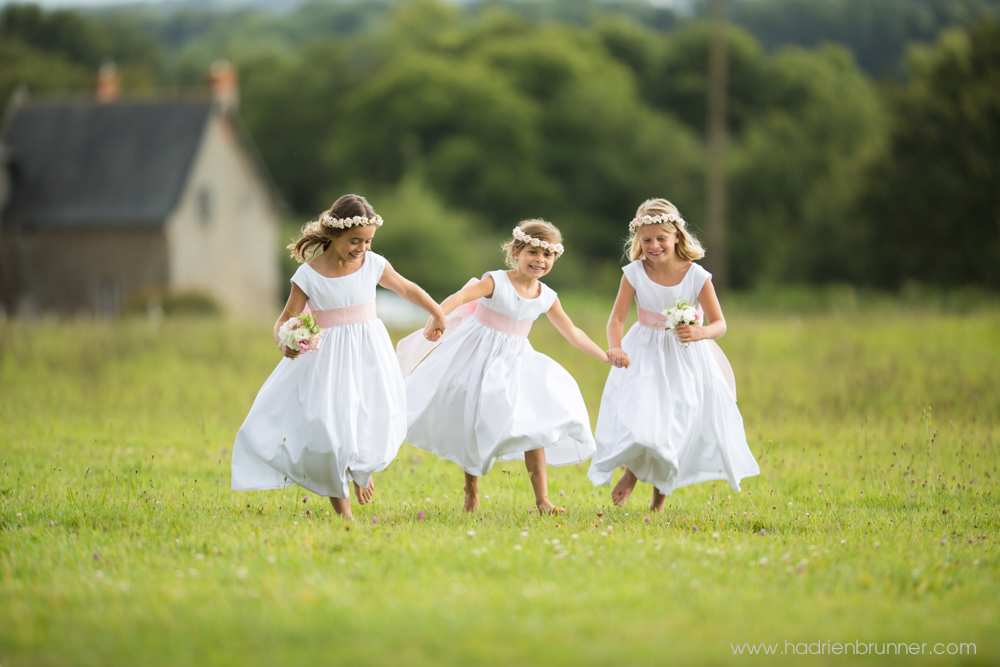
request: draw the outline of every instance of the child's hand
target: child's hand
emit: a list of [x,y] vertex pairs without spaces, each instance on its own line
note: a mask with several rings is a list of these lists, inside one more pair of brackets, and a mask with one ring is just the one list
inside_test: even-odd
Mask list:
[[678,342],[687,343],[695,341],[702,340],[704,336],[703,328],[699,326],[694,326],[686,324],[676,325],[675,332]]
[[437,317],[432,315],[428,320],[427,324],[425,327],[423,335],[428,340],[434,342],[438,341],[442,335],[446,327],[446,323],[443,317]]
[[628,355],[620,348],[608,349],[607,354],[612,365],[617,368],[628,368],[630,365],[630,360]]
[[292,359],[296,358],[300,355],[300,351],[289,348],[282,343],[279,347],[285,357]]

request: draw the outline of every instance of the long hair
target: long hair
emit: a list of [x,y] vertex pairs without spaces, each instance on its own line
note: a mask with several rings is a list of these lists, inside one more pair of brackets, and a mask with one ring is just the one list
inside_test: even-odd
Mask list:
[[333,240],[339,237],[350,228],[338,229],[323,225],[320,221],[325,215],[334,218],[348,218],[358,216],[371,218],[375,216],[374,209],[363,196],[348,194],[338,198],[330,208],[322,213],[314,220],[307,222],[302,228],[300,238],[286,247],[291,250],[292,257],[301,262],[305,262],[328,249]]
[[[656,225],[668,233],[677,233],[677,239],[675,250],[676,255],[684,260],[692,260],[699,259],[705,256],[705,251],[699,240],[687,230],[686,225],[677,208],[670,202],[661,198],[647,199],[640,205],[636,213],[636,217],[647,216],[667,215],[674,214],[680,222],[661,222]],[[631,261],[643,258],[640,240],[636,229],[625,242],[625,253]]]

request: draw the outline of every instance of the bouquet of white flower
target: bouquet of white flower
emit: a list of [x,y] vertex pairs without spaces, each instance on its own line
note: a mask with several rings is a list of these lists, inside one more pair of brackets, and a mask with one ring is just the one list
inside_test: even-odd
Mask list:
[[315,316],[311,313],[304,313],[289,319],[279,328],[278,335],[280,340],[287,348],[304,353],[317,350],[322,336],[322,328],[317,324]]
[[[673,331],[678,325],[683,324],[698,326],[702,325],[704,318],[704,313],[700,306],[694,307],[681,299],[677,299],[674,305],[660,313],[666,318],[665,329]],[[681,343],[682,347],[687,348],[690,343]]]

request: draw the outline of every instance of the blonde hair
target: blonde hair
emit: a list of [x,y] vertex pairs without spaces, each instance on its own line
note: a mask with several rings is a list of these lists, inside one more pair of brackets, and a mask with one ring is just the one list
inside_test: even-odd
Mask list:
[[[562,237],[560,231],[553,224],[542,219],[530,219],[519,222],[517,226],[527,235],[535,239],[553,244],[562,244]],[[512,239],[502,244],[502,249],[505,253],[505,261],[507,266],[512,269],[517,267],[517,254],[529,244],[520,240]]]
[[[699,240],[686,229],[686,223],[681,216],[677,208],[670,202],[661,198],[647,199],[640,205],[636,213],[636,218],[644,216],[664,216],[671,215],[676,216],[678,222],[660,222],[656,225],[668,233],[677,233],[677,238],[675,249],[675,254],[683,260],[692,260],[699,259],[705,256],[705,251]],[[638,233],[639,227],[630,235],[625,244],[625,254],[632,261],[644,258]]]
[[375,216],[374,209],[362,195],[346,194],[337,199],[331,207],[319,215],[316,219],[306,223],[302,228],[300,238],[286,247],[291,251],[291,256],[300,262],[304,262],[327,250],[332,242],[350,228],[340,229],[321,224],[321,220],[327,216],[334,218],[351,218],[357,216],[371,218]]

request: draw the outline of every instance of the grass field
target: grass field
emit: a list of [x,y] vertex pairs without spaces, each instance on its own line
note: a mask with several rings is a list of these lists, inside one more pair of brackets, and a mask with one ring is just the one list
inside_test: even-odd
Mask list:
[[[232,440],[260,385],[278,360],[269,325],[226,325],[212,319],[164,322],[0,324],[0,666],[35,665],[479,664],[634,665],[740,663],[1000,664],[1000,476],[1000,306],[980,306],[962,311],[854,305],[846,309],[728,313],[730,334],[721,341],[735,368],[748,439],[763,472],[736,492],[722,482],[681,489],[669,498],[665,514],[649,515],[649,486],[640,485],[626,510],[609,506],[609,488],[594,489],[583,466],[550,469],[550,491],[569,511],[561,519],[537,516],[523,465],[501,465],[482,480],[483,510],[473,517],[461,513],[461,471],[405,445],[395,463],[378,477],[375,503],[355,509],[350,526],[328,513],[328,502],[301,489],[240,494],[228,490]],[[536,348],[558,359],[578,378],[594,420],[607,368],[568,347],[546,323],[531,333]],[[603,341],[603,311],[590,312],[584,300],[566,300],[567,311],[599,341]],[[778,657],[735,655],[766,644]]]

